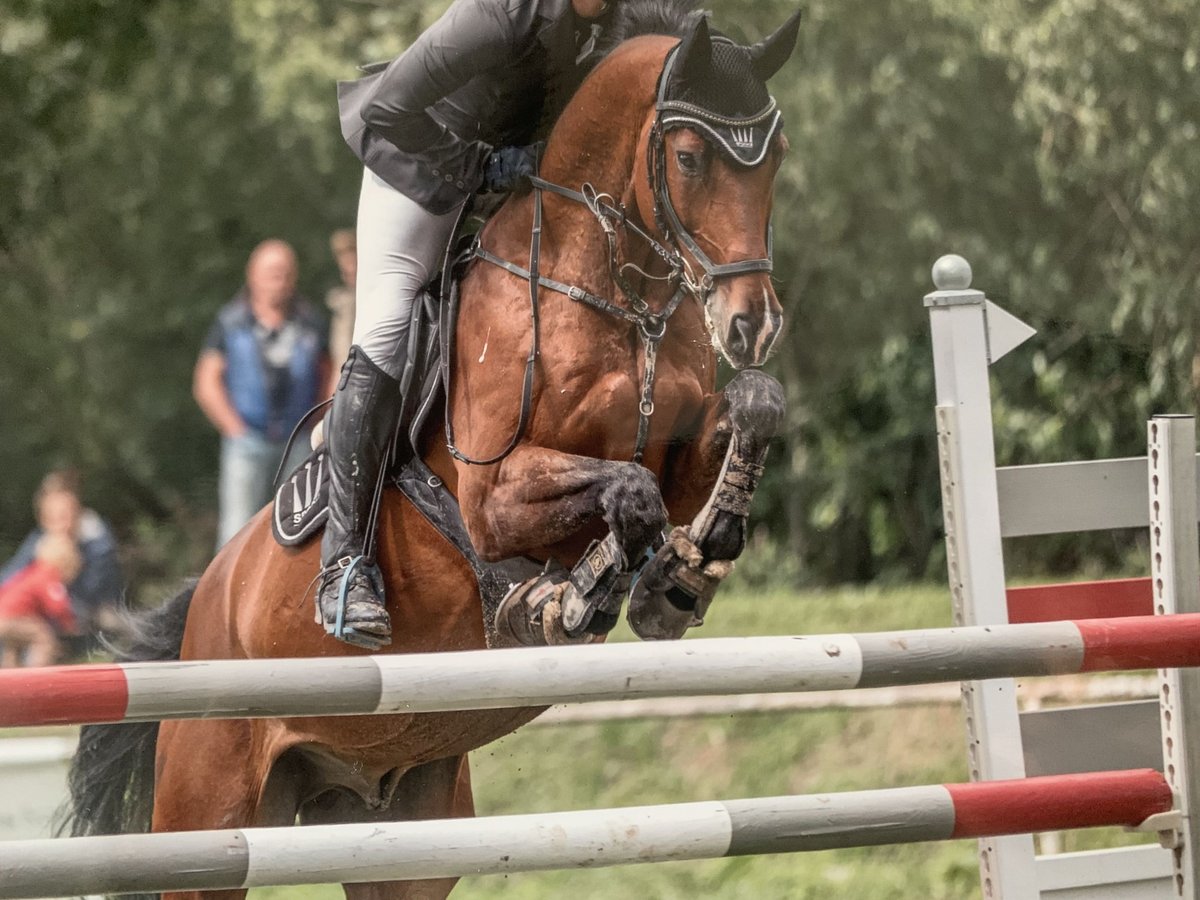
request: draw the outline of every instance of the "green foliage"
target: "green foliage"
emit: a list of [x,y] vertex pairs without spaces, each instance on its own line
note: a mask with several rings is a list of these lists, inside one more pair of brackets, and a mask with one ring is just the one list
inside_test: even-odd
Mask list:
[[[125,539],[135,583],[201,567],[212,536],[194,522],[210,522],[215,498],[216,437],[190,399],[191,367],[215,311],[238,288],[247,253],[261,238],[278,235],[294,243],[301,253],[303,288],[318,297],[334,276],[326,242],[330,230],[353,220],[360,167],[340,143],[333,97],[334,74],[353,75],[356,35],[322,31],[318,19],[337,17],[335,3],[310,4],[313,19],[292,15],[291,4],[211,3],[188,5],[80,1],[71,4],[23,3],[0,27],[0,102],[12,106],[0,174],[0,340],[0,391],[6,399],[3,463],[8,476],[0,486],[0,550],[10,550],[30,524],[28,498],[45,468],[65,461],[85,471],[88,500],[116,522]],[[377,21],[394,36],[396,15]],[[284,52],[290,35],[305,53]],[[356,22],[360,33],[370,30],[366,11]],[[268,53],[287,64],[267,65]]]
[[[941,252],[961,252],[974,263],[977,286],[1042,332],[996,370],[998,456],[1002,463],[1139,454],[1149,413],[1191,410],[1195,295],[1200,284],[1199,97],[1194,89],[1200,52],[1192,5],[1182,0],[1040,0],[1036,2],[818,0],[807,7],[797,56],[772,83],[786,116],[791,151],[776,193],[777,274],[787,313],[786,332],[770,369],[786,384],[791,410],[755,512],[787,566],[772,566],[772,578],[820,582],[934,575],[942,566],[929,350],[921,296],[929,289],[928,266]],[[5,0],[0,20],[0,149],[0,434],[0,552],[10,550],[30,524],[29,495],[44,469],[60,461],[79,465],[87,476],[88,500],[119,526],[138,582],[160,580],[203,563],[215,498],[216,439],[189,397],[191,365],[214,310],[237,289],[248,250],[262,237],[280,235],[298,246],[305,292],[318,297],[335,276],[325,241],[330,229],[352,222],[360,171],[339,140],[332,86],[363,61],[391,57],[446,7],[447,0],[344,4],[326,0],[218,0],[197,5],[144,0]],[[717,26],[748,40],[772,30],[794,6],[790,0],[715,0]],[[1124,552],[1094,541],[1029,548],[1030,565],[1067,566],[1122,560]]]
[[[961,252],[975,263],[975,284],[1042,332],[996,371],[998,459],[1002,464],[1144,453],[1144,420],[1154,412],[1192,410],[1193,304],[1200,276],[1195,217],[1198,104],[1192,85],[1200,51],[1184,2],[1147,6],[1125,2],[1054,0],[1035,4],[868,3],[813,4],[793,82],[780,86],[796,163],[787,166],[779,191],[790,332],[775,366],[792,395],[791,427],[779,448],[793,475],[775,502],[797,504],[789,516],[772,506],[770,520],[804,559],[811,576],[826,579],[932,574],[941,567],[929,351],[919,296],[929,289],[928,266],[941,252]],[[1073,567],[1095,558],[1117,563],[1124,554],[1103,541],[1045,543],[1026,554],[1045,567]]]

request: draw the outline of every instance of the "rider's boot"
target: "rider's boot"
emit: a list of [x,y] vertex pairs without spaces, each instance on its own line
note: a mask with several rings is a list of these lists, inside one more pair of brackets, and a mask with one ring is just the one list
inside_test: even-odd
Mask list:
[[317,597],[318,614],[328,633],[345,642],[369,649],[377,649],[391,643],[391,624],[385,605],[383,581],[375,560],[374,536],[368,533],[376,489],[387,448],[401,413],[402,401],[398,381],[377,367],[359,346],[353,346],[343,369],[324,428],[329,461],[329,511],[322,542],[322,568]]

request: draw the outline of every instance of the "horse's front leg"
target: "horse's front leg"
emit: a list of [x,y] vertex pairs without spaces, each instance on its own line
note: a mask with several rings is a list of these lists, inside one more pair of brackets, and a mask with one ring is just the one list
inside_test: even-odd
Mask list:
[[[669,468],[669,499],[672,509],[694,509],[699,502],[703,504],[689,526],[674,529],[639,575],[630,598],[629,619],[633,631],[644,639],[676,639],[690,627],[701,624],[717,588],[745,547],[750,503],[762,475],[768,444],[777,432],[785,410],[782,385],[761,371],[745,370],[734,377],[722,393],[712,399],[697,439],[684,447]],[[698,490],[708,490],[707,497],[695,497]]]
[[493,560],[537,553],[569,540],[600,517],[608,525],[608,534],[591,544],[570,571],[552,571],[513,587],[501,603],[496,619],[497,631],[512,644],[543,644],[590,640],[615,626],[632,577],[631,563],[637,563],[660,537],[668,518],[657,480],[651,471],[637,464],[589,458],[523,444],[490,473],[471,471],[460,483],[460,501],[466,527],[481,557]]

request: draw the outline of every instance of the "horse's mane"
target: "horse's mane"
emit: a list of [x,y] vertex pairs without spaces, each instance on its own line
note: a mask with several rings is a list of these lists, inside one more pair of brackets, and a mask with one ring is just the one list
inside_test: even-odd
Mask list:
[[548,72],[548,89],[538,133],[541,137],[545,137],[586,76],[619,45],[635,37],[654,34],[682,37],[694,15],[698,15],[697,0],[613,0],[615,7],[600,23],[602,30],[593,52],[584,66],[573,67],[570,72]]
[[616,0],[616,7],[597,44],[596,63],[623,42],[637,36],[655,34],[682,37],[693,16],[698,14],[696,0]]

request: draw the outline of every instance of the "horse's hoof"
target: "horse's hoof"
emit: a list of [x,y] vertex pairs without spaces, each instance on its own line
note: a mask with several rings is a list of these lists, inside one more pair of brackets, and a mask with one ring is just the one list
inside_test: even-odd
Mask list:
[[643,640],[677,640],[690,628],[703,623],[698,620],[692,610],[681,609],[672,603],[665,594],[647,593],[632,596],[627,617],[631,629],[637,637]]
[[548,646],[589,643],[597,639],[588,633],[576,638],[567,634],[562,623],[561,597],[568,583],[559,576],[543,575],[512,586],[500,603],[495,614],[495,628],[504,646]]
[[549,577],[542,575],[535,578],[513,585],[502,599],[495,614],[494,624],[497,632],[505,646],[544,646],[546,642],[543,631],[542,618],[545,606],[563,586],[566,582],[556,582]]
[[570,635],[563,626],[561,600],[556,598],[546,604],[543,611],[542,620],[544,641],[547,646],[559,646],[585,644],[602,641],[605,633],[598,633],[584,632],[577,636]]
[[627,617],[631,628],[638,637],[644,640],[672,640],[680,638],[690,628],[701,625],[719,584],[732,570],[732,560],[716,560],[706,563],[685,529],[676,528],[644,569],[632,589]]

